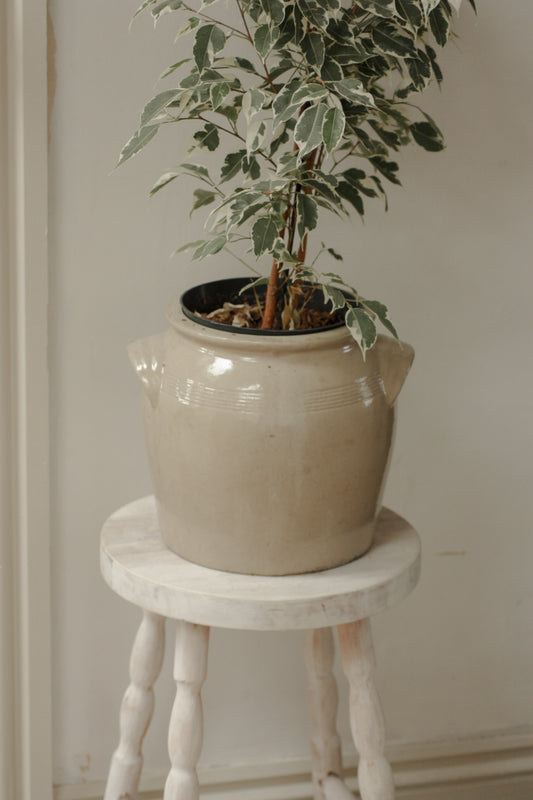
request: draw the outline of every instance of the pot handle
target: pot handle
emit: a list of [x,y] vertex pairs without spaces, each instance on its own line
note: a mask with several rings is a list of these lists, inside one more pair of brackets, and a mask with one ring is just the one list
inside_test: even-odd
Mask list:
[[153,408],[157,405],[160,393],[161,383],[164,367],[162,359],[163,349],[163,336],[159,334],[141,340],[137,340],[128,345],[127,351],[131,362],[141,382]]
[[384,387],[385,395],[388,405],[392,407],[403,385],[414,359],[414,350],[410,345],[387,336],[380,336],[378,340],[377,353],[381,375]]

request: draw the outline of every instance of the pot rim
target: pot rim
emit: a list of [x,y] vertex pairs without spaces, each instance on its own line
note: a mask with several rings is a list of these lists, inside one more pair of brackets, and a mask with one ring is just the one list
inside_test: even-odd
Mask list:
[[249,277],[237,277],[235,278],[227,278],[204,282],[189,288],[176,300],[172,301],[167,309],[167,317],[170,323],[174,325],[177,308],[192,322],[209,329],[243,336],[262,337],[266,338],[304,336],[313,335],[345,327],[344,319],[318,328],[308,328],[292,330],[266,329],[240,327],[207,319],[194,312],[190,307],[195,295],[200,295],[203,289],[208,288],[213,292],[235,291],[244,287],[252,282]]

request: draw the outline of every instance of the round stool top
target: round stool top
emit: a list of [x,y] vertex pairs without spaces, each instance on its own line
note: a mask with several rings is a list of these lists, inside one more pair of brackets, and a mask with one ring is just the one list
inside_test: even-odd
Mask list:
[[366,618],[400,601],[415,587],[420,573],[420,541],[414,529],[398,515],[384,507],[379,516],[374,544],[367,554],[346,565],[325,571],[291,576],[269,577],[229,573],[202,567],[182,559],[165,546],[159,531],[154,498],[149,495],[118,510],[105,522],[101,536],[100,561],[103,578],[117,594],[132,603],[163,616],[214,627],[261,630],[282,630],[327,627]]

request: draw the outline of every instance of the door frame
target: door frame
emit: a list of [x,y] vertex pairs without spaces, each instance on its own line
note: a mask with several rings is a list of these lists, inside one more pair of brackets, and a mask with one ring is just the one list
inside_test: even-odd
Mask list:
[[47,342],[48,272],[47,237],[47,0],[8,0],[0,5],[0,107],[4,109],[0,135],[0,353],[2,372],[0,383],[0,643],[2,655],[0,662],[1,697],[0,710],[0,791],[5,800],[52,800],[52,757],[49,468],[49,420]]

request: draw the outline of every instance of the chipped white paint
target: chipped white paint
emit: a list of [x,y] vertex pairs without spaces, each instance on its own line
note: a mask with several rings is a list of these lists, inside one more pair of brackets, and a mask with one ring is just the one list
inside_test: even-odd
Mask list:
[[196,766],[200,755],[203,737],[203,721],[200,691],[206,676],[209,633],[209,628],[178,620],[177,626],[174,671],[174,677],[176,681],[176,695],[170,722],[168,741],[171,769],[165,785],[164,800],[199,800],[199,787]]
[[336,681],[332,671],[334,658],[334,644],[332,628],[323,628],[304,632],[304,654],[308,677],[307,695],[312,727],[311,749],[312,755],[312,772],[314,795],[314,800],[327,800],[323,781],[331,774],[342,776],[341,744],[336,727],[336,720],[338,704],[338,693]]
[[345,672],[351,687],[351,723],[360,758],[359,778],[362,800],[393,800],[394,792],[390,767],[384,756],[384,726],[372,675],[374,660],[368,616],[391,605],[415,587],[420,567],[420,544],[417,534],[405,521],[385,508],[378,519],[376,542],[371,552],[355,562],[326,572],[273,578],[223,573],[186,562],[163,545],[158,528],[153,497],[134,502],[115,513],[104,525],[101,541],[101,565],[105,579],[118,594],[145,609],[130,661],[131,684],[125,696],[121,713],[121,740],[113,759],[105,800],[136,797],[142,763],[141,746],[153,709],[152,685],[159,672],[163,651],[163,616],[177,619],[174,671],[176,694],[169,727],[168,744],[171,767],[165,786],[164,800],[199,800],[199,787],[196,769],[204,736],[200,690],[207,673],[209,626],[264,630],[305,628],[304,653],[308,676],[308,697],[313,729],[312,742],[314,800],[345,800],[352,797],[340,779],[342,774],[341,747],[336,729],[337,687],[333,674],[334,646],[331,625],[338,625]]
[[[358,780],[362,800],[394,800],[394,786],[391,768],[384,754],[385,740],[383,716],[379,699],[373,678],[375,660],[369,619],[339,626],[339,636],[341,648],[343,668],[350,685],[350,722],[355,745],[359,755]],[[334,796],[327,799],[335,800]]]
[[104,800],[119,800],[136,797],[143,762],[142,751],[142,742],[152,717],[154,702],[153,685],[160,671],[164,652],[164,618],[145,610],[142,621],[136,636],[130,660],[130,672],[131,682],[123,698],[120,714],[120,740],[118,748],[113,755]]
[[153,497],[147,497],[129,504],[112,515],[104,526],[101,539],[101,567],[104,578],[113,590],[126,600],[164,616],[214,627],[260,630],[283,630],[327,627],[368,617],[393,605],[405,597],[416,585],[420,567],[420,544],[417,534],[407,522],[388,509],[383,509],[378,518],[375,544],[365,556],[348,564],[328,571],[292,576],[266,577],[232,574],[209,569],[184,560],[166,548],[160,535]]

